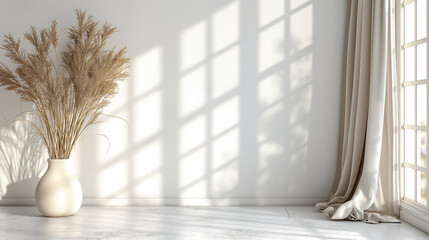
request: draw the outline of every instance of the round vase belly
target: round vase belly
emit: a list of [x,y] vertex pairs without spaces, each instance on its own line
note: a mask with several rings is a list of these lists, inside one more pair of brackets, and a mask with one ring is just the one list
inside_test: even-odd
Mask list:
[[35,198],[37,208],[41,214],[51,217],[60,217],[73,215],[79,210],[82,203],[82,189],[79,180],[71,173],[70,159],[48,159],[48,169],[40,180],[36,187]]

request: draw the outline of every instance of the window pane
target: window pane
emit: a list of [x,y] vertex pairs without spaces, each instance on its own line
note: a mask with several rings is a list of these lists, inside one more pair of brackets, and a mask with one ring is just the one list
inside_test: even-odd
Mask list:
[[417,47],[417,80],[422,80],[427,78],[427,44],[425,43],[421,44],[420,43]]
[[427,167],[427,135],[426,131],[417,131],[417,144],[416,148],[417,152],[417,157],[418,165],[423,167]]
[[401,167],[401,198],[404,198],[405,194],[405,167]]
[[421,85],[418,85],[417,88],[417,125],[424,126],[428,125],[427,124],[427,85],[425,84]]
[[405,57],[404,61],[405,67],[405,81],[415,81],[415,46],[411,47],[409,47],[405,49]]
[[415,130],[411,130],[407,129],[405,131],[405,162],[412,164],[415,164],[415,155],[416,151],[415,138]]
[[[405,129],[401,128],[400,133],[401,138],[402,136],[400,143],[401,141],[400,147],[400,151],[402,154],[403,156],[405,152]],[[406,159],[401,156],[401,162],[402,164],[405,160],[403,159]]]
[[427,175],[425,172],[417,171],[417,201],[421,203],[426,205],[427,201]]
[[415,40],[415,2],[413,2],[405,6],[405,42],[407,43]]
[[401,49],[400,54],[400,71],[402,75],[400,76],[400,80],[402,84],[404,81],[404,72],[405,66],[404,68],[405,63],[404,62],[405,50],[403,49]]
[[415,125],[415,86],[408,86],[406,87],[405,88],[405,104],[404,109],[405,107],[405,124],[414,125]]
[[404,98],[405,92],[405,87],[403,86],[401,86],[400,103],[402,103],[398,105],[400,105],[400,109],[401,117],[400,115],[401,124],[404,124],[405,122],[405,106],[404,108],[405,102],[405,96]]
[[406,168],[405,169],[405,197],[415,200],[415,171],[414,169]]
[[400,22],[401,26],[400,43],[403,44],[404,42],[404,20],[405,22],[404,17],[404,8],[401,8],[401,20]]
[[427,0],[417,0],[417,39],[419,39],[423,38],[427,36]]

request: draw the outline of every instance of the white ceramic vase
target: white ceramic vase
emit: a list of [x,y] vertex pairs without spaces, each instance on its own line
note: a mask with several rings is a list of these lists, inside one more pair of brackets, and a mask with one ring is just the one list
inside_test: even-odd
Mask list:
[[36,205],[41,214],[51,217],[61,217],[73,215],[80,209],[82,202],[82,189],[79,181],[72,173],[69,159],[48,159],[48,169],[38,183],[36,188],[35,197]]

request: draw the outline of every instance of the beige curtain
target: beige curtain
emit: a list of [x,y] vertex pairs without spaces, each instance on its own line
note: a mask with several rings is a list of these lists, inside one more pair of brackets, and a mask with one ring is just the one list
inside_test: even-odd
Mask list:
[[372,223],[385,222],[399,222],[394,216],[399,214],[399,187],[398,180],[399,166],[396,152],[398,147],[397,125],[398,121],[397,113],[398,101],[396,95],[396,76],[395,31],[394,0],[350,0],[348,7],[348,20],[346,32],[343,82],[341,131],[337,171],[333,189],[328,202],[316,204],[320,210],[333,219],[343,219],[363,221]]

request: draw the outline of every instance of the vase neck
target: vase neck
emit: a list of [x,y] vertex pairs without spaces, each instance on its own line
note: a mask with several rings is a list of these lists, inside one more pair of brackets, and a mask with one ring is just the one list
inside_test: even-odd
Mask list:
[[70,170],[70,160],[68,159],[48,159],[48,169],[55,169],[57,170],[69,172]]

